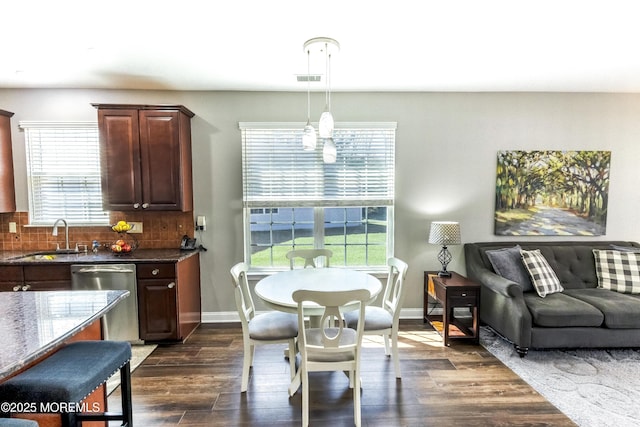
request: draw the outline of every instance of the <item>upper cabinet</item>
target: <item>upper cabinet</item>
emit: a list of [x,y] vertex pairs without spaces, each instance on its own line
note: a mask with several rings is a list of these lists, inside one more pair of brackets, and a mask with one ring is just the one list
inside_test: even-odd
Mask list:
[[106,211],[130,211],[145,210],[166,211],[170,210],[185,211],[193,211],[191,135],[190,119],[195,115],[182,105],[146,105],[92,104],[98,111],[98,123],[100,135],[103,203]]
[[12,150],[12,146],[10,118],[15,114],[7,111],[0,110],[0,212],[4,213],[9,212],[15,212],[16,208],[15,197],[14,174]]

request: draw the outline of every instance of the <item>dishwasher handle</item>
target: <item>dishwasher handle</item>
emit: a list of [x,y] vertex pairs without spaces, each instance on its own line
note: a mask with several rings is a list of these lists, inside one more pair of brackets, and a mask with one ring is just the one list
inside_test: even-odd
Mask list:
[[73,274],[90,274],[111,273],[121,273],[130,274],[135,273],[135,269],[125,269],[114,267],[105,266],[103,267],[83,267],[76,270],[72,271]]

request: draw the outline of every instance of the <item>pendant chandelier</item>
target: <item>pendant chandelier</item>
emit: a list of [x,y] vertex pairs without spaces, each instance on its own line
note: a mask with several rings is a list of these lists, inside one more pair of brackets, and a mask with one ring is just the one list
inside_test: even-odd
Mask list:
[[325,57],[325,107],[318,124],[318,135],[324,140],[323,145],[323,161],[326,163],[334,163],[336,160],[337,152],[335,143],[333,140],[334,120],[331,111],[331,57],[333,52],[337,52],[340,47],[339,43],[334,39],[323,37],[317,37],[309,40],[304,43],[304,50],[308,56],[307,60],[308,76],[307,96],[308,108],[308,120],[304,130],[303,141],[303,149],[308,150],[316,149],[315,130],[310,123],[310,92],[309,83],[310,77],[309,72],[311,51],[316,52],[323,53]]

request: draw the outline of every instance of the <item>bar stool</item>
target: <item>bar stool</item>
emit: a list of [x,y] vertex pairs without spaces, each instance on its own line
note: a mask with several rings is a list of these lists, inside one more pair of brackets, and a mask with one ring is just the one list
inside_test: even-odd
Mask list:
[[[28,402],[37,404],[39,408],[48,407],[55,412],[60,411],[62,427],[72,427],[82,425],[82,421],[99,421],[122,420],[122,426],[132,427],[132,416],[130,370],[131,348],[129,342],[111,341],[79,341],[68,344],[49,357],[0,384],[0,402]],[[94,408],[82,408],[81,402],[91,393],[118,371],[120,371],[122,408],[122,413],[100,412],[74,412],[62,411],[62,405],[69,405],[71,409],[90,410]]]

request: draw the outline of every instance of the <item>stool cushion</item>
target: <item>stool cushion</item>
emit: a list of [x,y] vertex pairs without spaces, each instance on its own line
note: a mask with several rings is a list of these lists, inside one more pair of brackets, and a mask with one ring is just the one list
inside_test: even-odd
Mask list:
[[21,419],[4,419],[0,418],[0,427],[38,427],[38,423],[36,421]]
[[109,341],[78,341],[67,345],[49,357],[23,372],[0,384],[0,401],[17,402],[80,402],[92,392],[107,380],[131,359],[131,348],[129,342]]

